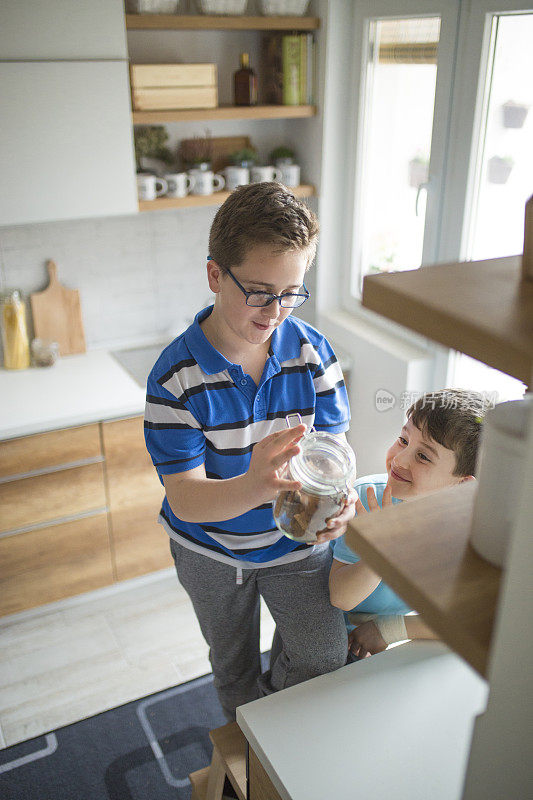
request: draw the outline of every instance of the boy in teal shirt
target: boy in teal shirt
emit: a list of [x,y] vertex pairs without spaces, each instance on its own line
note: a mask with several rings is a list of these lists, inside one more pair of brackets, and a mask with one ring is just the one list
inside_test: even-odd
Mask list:
[[[385,454],[386,473],[367,476],[357,480],[354,487],[358,495],[356,515],[364,514],[460,483],[473,480],[483,417],[490,404],[487,398],[481,393],[456,389],[450,389],[423,395],[407,410],[407,419],[398,438]],[[362,658],[381,651],[394,642],[416,638],[436,638],[432,631],[415,615],[411,615],[409,606],[384,583],[347,545],[344,535],[332,543],[333,559],[329,580],[331,604],[344,610],[349,634],[349,660]]]

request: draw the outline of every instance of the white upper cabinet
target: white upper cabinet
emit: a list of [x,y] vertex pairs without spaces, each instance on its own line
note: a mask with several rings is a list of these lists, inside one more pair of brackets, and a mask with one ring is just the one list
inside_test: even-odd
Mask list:
[[130,95],[123,0],[0,0],[0,103],[2,122],[0,129],[0,173],[2,177],[2,191],[0,195],[0,225],[20,224],[134,213],[138,212],[131,118]]
[[0,0],[0,60],[59,59],[127,59],[127,50],[123,0]]
[[138,211],[129,100],[127,62],[47,61],[43,62],[0,62],[0,105],[4,122],[0,127],[0,173],[2,177],[2,191],[0,195],[0,225],[18,224],[134,213]]

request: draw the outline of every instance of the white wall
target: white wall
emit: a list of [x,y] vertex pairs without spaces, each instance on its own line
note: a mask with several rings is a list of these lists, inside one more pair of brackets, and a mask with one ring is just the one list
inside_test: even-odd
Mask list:
[[70,288],[79,288],[87,343],[91,347],[179,332],[211,297],[205,275],[208,231],[215,209],[190,209],[156,212],[113,218],[37,224],[0,228],[0,289],[19,288],[25,293],[42,290],[47,284],[46,259],[56,260],[60,281]]

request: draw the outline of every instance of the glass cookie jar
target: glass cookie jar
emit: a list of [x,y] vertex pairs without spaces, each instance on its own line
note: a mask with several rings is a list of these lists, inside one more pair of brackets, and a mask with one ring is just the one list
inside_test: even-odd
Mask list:
[[317,534],[326,529],[327,521],[341,511],[355,478],[356,464],[355,454],[349,444],[337,436],[312,429],[299,440],[300,452],[289,461],[283,469],[281,478],[300,482],[302,488],[297,491],[280,491],[273,503],[273,515],[277,528],[291,539],[303,543],[311,544],[317,542]]

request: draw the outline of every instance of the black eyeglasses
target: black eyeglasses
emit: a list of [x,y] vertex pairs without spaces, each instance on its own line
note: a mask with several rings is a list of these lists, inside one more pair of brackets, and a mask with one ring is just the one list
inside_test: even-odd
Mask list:
[[278,295],[269,292],[259,291],[247,291],[236,278],[228,268],[224,269],[245,296],[247,305],[253,307],[265,307],[277,300],[282,308],[296,308],[302,305],[311,296],[304,283],[302,286],[304,293],[285,293]]

